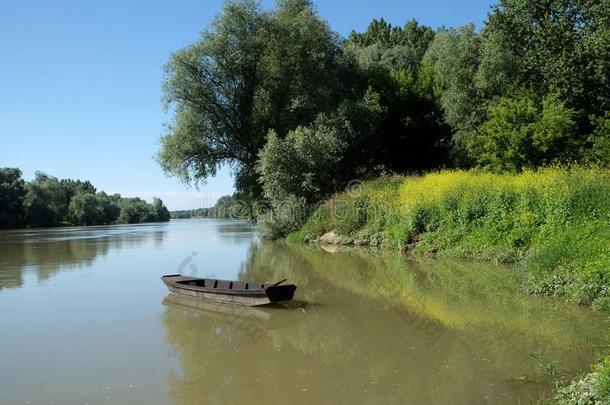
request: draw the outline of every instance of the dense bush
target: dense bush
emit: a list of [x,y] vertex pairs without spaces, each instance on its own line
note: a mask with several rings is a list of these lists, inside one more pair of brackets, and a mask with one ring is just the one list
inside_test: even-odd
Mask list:
[[560,389],[556,395],[555,399],[558,404],[563,405],[604,405],[610,403],[610,357],[607,357],[593,367],[593,370],[589,373],[574,381],[566,387]]
[[555,96],[546,97],[539,103],[533,95],[525,93],[514,97],[504,97],[495,105],[489,108],[489,119],[481,125],[477,134],[469,139],[467,145],[470,153],[479,165],[488,168],[498,171],[506,170],[513,171],[547,165],[556,162],[566,161],[571,157],[577,158],[578,150],[571,137],[576,129],[573,110],[569,109]]
[[610,252],[607,247],[610,239],[610,171],[603,169],[574,167],[570,168],[551,168],[512,174],[496,174],[479,171],[444,171],[419,177],[381,179],[364,184],[359,193],[343,193],[330,200],[309,218],[299,230],[288,237],[292,240],[314,241],[325,232],[334,230],[342,236],[342,243],[410,247],[422,252],[473,260],[490,260],[498,262],[519,262],[531,277],[528,285],[531,291],[544,294],[565,296],[579,303],[590,304],[610,310]]
[[590,154],[590,160],[605,165],[610,165],[610,111],[602,117],[594,119],[595,129],[590,139],[592,146]]
[[22,174],[20,170],[15,168],[0,168],[0,228],[6,228],[17,227],[21,225],[24,219],[24,213],[23,200],[26,194],[25,183],[21,176]]
[[[567,154],[576,160],[587,159],[592,152],[588,140],[597,121],[610,110],[610,81],[606,73],[610,67],[610,28],[610,5],[606,2],[571,0],[552,0],[545,2],[521,0],[500,0],[492,8],[485,26],[478,33],[473,25],[438,31],[424,58],[424,64],[433,68],[445,119],[454,130],[452,153],[455,163],[469,168],[477,165],[516,169],[543,166],[550,161],[563,160]],[[541,125],[546,128],[542,145],[534,145],[535,154],[525,151],[531,144],[518,146],[514,143],[532,137],[541,130],[534,127]],[[466,147],[474,141],[485,142],[484,156],[480,156],[481,149]],[[537,105],[551,93],[555,99],[542,109]],[[530,101],[514,94],[520,89],[528,89]],[[502,152],[507,147],[508,153],[493,153],[489,157],[489,152]],[[552,147],[543,146],[552,140]]]
[[118,203],[120,209],[120,213],[117,221],[120,223],[131,223],[154,222],[164,222],[170,220],[170,214],[159,198],[154,198],[152,205],[139,198],[121,198]]
[[104,209],[105,204],[96,194],[90,193],[79,193],[72,198],[69,205],[69,210],[72,223],[78,225],[94,225],[98,224],[111,223],[115,221],[118,217],[111,218],[107,218]]
[[261,228],[263,237],[273,239],[275,239],[286,236],[288,230],[296,229],[301,224],[305,221],[310,211],[303,198],[300,198],[294,195],[288,195],[281,204],[278,204],[274,209],[267,212],[260,217]]
[[377,162],[374,158],[376,145],[368,142],[372,137],[381,111],[378,94],[368,94],[357,102],[344,102],[334,114],[322,115],[309,127],[298,127],[282,139],[274,131],[270,132],[266,145],[261,151],[257,170],[263,190],[263,195],[275,212],[265,218],[265,222],[273,235],[282,236],[300,225],[308,212],[306,208],[342,189],[352,180],[366,173],[374,173]]

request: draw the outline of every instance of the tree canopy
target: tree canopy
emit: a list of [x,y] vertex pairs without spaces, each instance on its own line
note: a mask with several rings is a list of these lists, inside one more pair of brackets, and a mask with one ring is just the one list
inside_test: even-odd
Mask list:
[[167,106],[174,110],[174,118],[162,140],[162,148],[157,158],[165,170],[186,180],[199,181],[215,174],[220,165],[229,164],[234,170],[237,188],[241,191],[257,194],[260,188],[254,172],[259,150],[265,145],[267,131],[272,128],[283,136],[296,126],[309,123],[319,112],[332,109],[340,98],[342,61],[339,37],[316,15],[310,2],[303,0],[279,1],[276,11],[264,12],[255,1],[231,1],[226,3],[222,12],[196,43],[173,54],[166,66],[166,79],[163,87]]
[[26,195],[25,182],[21,177],[22,173],[18,168],[0,168],[0,228],[10,228],[20,226],[23,221],[24,213],[23,201]]
[[155,197],[152,204],[138,198],[122,198],[119,194],[109,195],[99,191],[88,181],[60,179],[38,171],[33,180],[26,183],[21,177],[21,170],[14,168],[0,168],[0,228],[45,227],[68,225],[103,225],[119,223],[160,222],[169,221],[169,212],[161,200]]
[[[456,29],[444,29],[438,32],[425,57],[428,63],[433,66],[441,91],[441,102],[447,123],[454,129],[453,148],[458,158],[455,163],[468,167],[481,163],[478,149],[467,150],[469,139],[489,135],[490,124],[485,124],[500,103],[507,107],[506,98],[519,98],[527,91],[535,104],[542,105],[543,100],[552,98],[569,110],[575,126],[570,127],[569,142],[563,144],[571,150],[552,149],[550,156],[514,166],[515,171],[525,167],[539,166],[568,157],[572,160],[586,161],[591,153],[591,135],[600,119],[610,110],[610,5],[609,1],[569,0],[532,1],[520,0],[502,0],[492,7],[487,24],[479,34],[472,25]],[[502,143],[513,136],[512,131],[495,133],[493,138]]]
[[368,178],[384,173],[414,173],[446,167],[479,167],[496,171],[515,171],[563,162],[610,163],[610,76],[610,2],[587,0],[501,0],[491,8],[486,24],[478,31],[473,24],[434,30],[411,19],[396,27],[382,18],[372,20],[365,32],[353,32],[344,40],[318,16],[310,0],[280,0],[274,10],[266,11],[250,0],[226,2],[221,13],[196,43],[173,54],[167,65],[164,89],[167,106],[172,109],[173,119],[162,139],[158,160],[166,171],[190,182],[204,181],[226,163],[234,169],[237,194],[252,207],[254,200],[270,206],[280,234],[300,221],[288,217],[333,194],[354,179]]

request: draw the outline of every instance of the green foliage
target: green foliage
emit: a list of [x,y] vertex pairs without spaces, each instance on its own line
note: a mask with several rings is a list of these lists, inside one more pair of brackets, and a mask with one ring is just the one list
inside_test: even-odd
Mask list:
[[165,206],[160,198],[154,197],[153,200],[152,207],[154,219],[155,222],[166,222],[170,220],[170,215],[169,210]]
[[480,35],[479,61],[477,70],[474,76],[474,84],[478,92],[483,99],[493,102],[498,97],[510,93],[515,86],[518,59],[508,47],[508,34],[500,31],[485,29]]
[[309,212],[309,208],[305,203],[304,199],[291,194],[286,196],[282,203],[275,206],[272,210],[261,216],[261,229],[263,237],[271,239],[277,239],[286,236],[288,232],[298,228],[305,220]]
[[296,195],[303,198],[310,197],[309,203],[314,202],[324,197],[327,192],[332,191],[336,177],[334,172],[341,160],[342,154],[346,146],[335,128],[328,127],[323,122],[313,128],[300,127],[290,132],[285,139],[281,139],[273,132],[269,133],[268,142],[261,152],[259,170],[265,194],[272,202],[277,200],[280,204],[288,195]]
[[[363,94],[358,101],[345,100],[332,112],[319,115],[311,125],[296,128],[284,137],[271,130],[265,147],[261,150],[257,170],[264,195],[273,210],[285,210],[284,203],[290,198],[295,208],[290,211],[307,212],[307,207],[345,187],[351,180],[374,175],[380,169],[400,171],[434,167],[445,158],[443,139],[448,136],[448,128],[443,124],[440,110],[437,106],[433,87],[427,74],[420,81],[419,67],[423,52],[433,38],[433,31],[429,28],[410,21],[404,28],[393,28],[383,21],[374,21],[365,34],[352,33],[346,47],[349,56],[355,59],[359,72]],[[287,220],[286,215],[274,215],[275,220],[281,220],[283,226],[266,226],[275,230],[269,234],[284,235],[300,223],[294,218]]]
[[595,118],[592,120],[595,124],[595,129],[589,141],[592,145],[591,150],[588,157],[591,161],[599,163],[603,165],[610,165],[610,110],[602,118]]
[[176,210],[170,211],[170,219],[179,219],[198,218],[207,217],[207,209],[203,208],[188,210]]
[[[70,223],[77,225],[104,225],[116,223],[121,213],[121,209],[119,205],[122,198],[118,195],[109,196],[103,192],[96,193],[84,192],[78,192],[71,200],[69,206],[69,213]],[[152,221],[157,221],[161,222],[169,220],[169,212],[158,198],[154,198],[153,206],[152,208],[158,213]]]
[[319,122],[315,128],[300,127],[290,132],[285,139],[281,139],[273,132],[269,133],[268,141],[261,153],[258,169],[263,187],[265,197],[270,201],[274,212],[263,220],[266,233],[271,237],[282,236],[299,226],[305,214],[305,209],[307,202],[311,203],[323,198],[327,193],[332,192],[338,178],[336,170],[339,166],[346,145],[335,128],[329,127],[324,123]]
[[120,223],[160,222],[169,220],[170,213],[159,198],[153,198],[153,205],[139,199],[125,199],[117,194],[110,196],[103,192],[96,192],[96,188],[88,181],[61,179],[39,172],[31,182],[24,182],[21,178],[21,170],[6,168],[0,170],[0,227],[47,227],[65,225],[96,225]]
[[77,193],[71,200],[69,207],[71,222],[76,225],[94,225],[106,223],[104,207],[94,193]]
[[504,39],[504,49],[516,58],[517,63],[513,64],[515,79],[522,85],[536,89],[537,94],[557,93],[570,109],[577,111],[579,124],[585,126],[590,115],[601,115],[610,109],[610,79],[607,74],[610,69],[610,4],[606,1],[572,0],[553,0],[545,2],[534,2],[523,0],[501,0],[492,9],[487,26],[485,30],[502,34]]
[[21,226],[24,219],[23,201],[26,193],[24,180],[21,177],[21,171],[16,168],[0,168],[0,228],[15,228]]
[[311,3],[303,0],[285,0],[279,2],[276,10],[268,12],[252,1],[231,1],[226,3],[222,12],[196,43],[173,54],[166,67],[167,76],[163,87],[167,104],[173,107],[175,118],[167,133],[161,140],[162,146],[158,159],[164,170],[187,181],[203,180],[215,174],[218,166],[225,163],[234,166],[237,190],[258,197],[259,188],[254,169],[259,151],[264,146],[267,132],[272,128],[282,137],[297,126],[309,124],[318,113],[331,110],[340,101],[342,60],[338,36],[317,16]]
[[450,137],[450,128],[444,123],[436,92],[435,82],[430,70],[422,68],[422,57],[434,37],[433,31],[428,27],[419,25],[413,21],[408,22],[404,28],[393,27],[384,21],[374,20],[364,34],[352,33],[345,46],[346,54],[356,61],[359,75],[353,79],[367,88],[368,93],[378,94],[379,104],[381,109],[375,131],[367,142],[374,148],[369,152],[378,165],[392,171],[401,172],[434,168],[446,162],[447,148]]
[[[371,178],[381,173],[413,173],[448,167],[480,168],[511,172],[573,162],[594,162],[602,166],[610,163],[610,80],[610,8],[608,3],[585,0],[551,0],[545,3],[522,0],[501,0],[492,8],[486,25],[478,32],[473,25],[435,30],[411,20],[403,26],[393,26],[382,19],[372,21],[363,33],[352,32],[344,42],[316,13],[310,0],[281,0],[275,10],[266,11],[251,0],[227,1],[222,12],[196,43],[173,54],[167,64],[164,85],[165,101],[175,114],[157,158],[165,170],[188,181],[206,180],[223,164],[233,167],[238,195],[244,206],[239,216],[257,217],[259,204],[274,211],[265,220],[274,235],[283,235],[299,226],[301,217],[287,212],[309,213],[313,205],[341,189],[353,179]],[[444,210],[460,202],[450,195],[444,203],[414,207],[412,218],[405,223],[396,209],[369,221],[357,215],[345,217],[344,229],[360,228],[345,241],[374,241],[379,244],[442,229]],[[466,222],[488,215],[470,201],[455,219]],[[528,247],[528,227],[513,230],[512,242]],[[446,233],[447,242],[460,237],[456,229]],[[503,198],[518,198],[507,191]]]
[[288,236],[288,240],[295,242],[314,242],[323,234],[332,230],[343,231],[342,242],[348,244],[360,241],[356,244],[365,244],[389,246],[393,245],[393,238],[389,236],[389,228],[396,218],[396,202],[403,179],[398,177],[394,178],[383,177],[364,183],[361,187],[341,193],[327,201],[316,210],[312,214],[302,226]]
[[471,137],[467,143],[471,156],[475,157],[477,164],[498,171],[506,170],[513,171],[545,165],[567,159],[575,149],[570,137],[575,131],[576,125],[573,119],[574,114],[573,110],[569,109],[555,96],[546,97],[541,103],[537,103],[531,94],[525,93],[509,98],[503,98],[495,105],[490,108],[488,113],[489,119],[481,125],[476,136]]
[[458,140],[460,136],[465,136],[476,129],[484,118],[485,104],[477,87],[475,79],[479,68],[481,50],[480,39],[473,24],[456,29],[442,29],[437,33],[424,58],[424,63],[433,67],[436,79],[442,89],[440,103],[444,111],[446,122],[457,132]]
[[[450,133],[437,102],[429,69],[420,80],[421,60],[434,36],[434,30],[410,20],[402,27],[393,27],[384,21],[373,21],[366,33],[353,33],[345,44],[316,14],[309,1],[279,1],[277,10],[266,12],[250,1],[227,2],[221,14],[195,44],[174,54],[168,63],[164,90],[167,104],[174,108],[175,116],[167,134],[162,139],[162,147],[158,158],[164,170],[187,181],[204,180],[215,173],[220,164],[229,164],[234,168],[237,189],[246,199],[256,200],[263,194],[260,186],[265,183],[259,168],[268,164],[258,161],[271,131],[282,142],[294,131],[336,133],[340,143],[347,143],[340,154],[342,165],[336,171],[344,172],[378,168],[394,171],[417,170],[435,167],[445,162]],[[312,193],[297,193],[309,202],[324,195],[323,187],[314,184]],[[327,176],[321,166],[308,173],[314,177]],[[362,156],[363,145],[367,145],[369,156],[364,163]],[[344,179],[334,179],[332,183],[339,183]]]
[[597,364],[593,366],[593,370],[589,373],[584,375],[567,386],[559,389],[555,397],[556,402],[561,405],[604,405],[610,403],[610,357],[606,357]]
[[250,201],[237,192],[232,195],[227,195],[220,197],[212,207],[206,207],[189,210],[170,211],[171,218],[206,218],[229,219],[252,219],[258,216],[258,211],[264,211],[266,207],[260,207]]
[[339,234],[346,235],[352,234],[362,228],[367,223],[370,201],[367,195],[359,195],[342,209],[337,210],[337,214],[334,223],[334,227]]
[[610,310],[610,275],[607,264],[610,260],[606,242],[610,239],[610,173],[604,169],[574,167],[569,169],[554,168],[537,171],[525,171],[519,174],[497,174],[473,171],[448,171],[417,177],[381,179],[365,183],[358,193],[341,193],[319,208],[300,229],[289,236],[289,240],[311,242],[326,232],[333,230],[339,233],[341,243],[379,245],[402,248],[471,260],[489,260],[497,262],[519,262],[529,278],[527,285],[532,292],[565,297],[576,302]]
[[[544,149],[544,156],[539,159],[535,156],[526,166],[537,167],[565,158],[566,148],[556,149],[554,144],[558,137],[568,137],[570,156],[576,159],[584,159],[589,155],[587,145],[593,124],[589,117],[602,117],[610,108],[610,82],[606,73],[610,68],[610,7],[607,2],[595,2],[583,0],[554,0],[544,3],[521,0],[502,0],[492,8],[487,25],[478,34],[472,25],[457,29],[439,30],[424,59],[424,64],[433,67],[440,90],[440,101],[447,121],[455,131],[453,153],[454,160],[458,165],[471,166],[479,163],[478,150],[466,147],[482,132],[495,138],[510,138],[514,141],[529,137],[502,125],[489,125],[490,114],[498,109],[516,109],[512,112],[506,110],[504,115],[512,114],[516,120],[528,120],[527,108],[515,94],[516,89],[524,88],[531,89],[531,98],[541,100],[552,93],[554,100],[548,101],[546,117],[541,120],[541,144],[534,148]],[[515,164],[515,150],[504,156],[494,156],[494,166],[513,168],[524,164]],[[505,102],[516,97],[513,103]],[[561,134],[551,133],[557,129]]]
[[375,165],[375,146],[368,143],[375,131],[376,116],[381,113],[378,97],[374,94],[368,94],[359,102],[344,102],[335,113],[321,116],[309,127],[299,127],[282,139],[273,131],[269,134],[267,143],[261,152],[257,170],[259,174],[265,198],[269,201],[274,214],[266,219],[267,223],[276,220],[282,223],[267,227],[275,230],[269,234],[282,235],[295,229],[300,225],[308,211],[307,207],[345,187],[349,181],[356,178],[363,173],[371,172]]
[[[120,199],[118,204],[120,209],[120,213],[117,222],[122,223],[135,224],[133,223],[156,222],[160,222],[169,220],[169,212],[158,199],[154,200],[159,202],[156,207],[139,198],[135,198],[124,198]],[[158,217],[162,214],[162,218]],[[165,213],[167,210],[167,216]]]
[[247,219],[252,217],[252,208],[250,202],[237,193],[236,194],[223,196],[218,199],[214,206],[208,209],[207,216],[213,218],[238,219],[240,218]]
[[351,44],[364,48],[378,45],[389,50],[399,47],[409,52],[416,63],[415,66],[418,65],[427,49],[429,44],[434,39],[434,32],[430,27],[421,25],[416,20],[410,20],[402,27],[393,26],[381,18],[380,20],[374,19],[363,33],[351,32],[347,40],[348,46]]
[[530,256],[527,261],[528,269],[535,277],[529,288],[533,292],[549,295],[557,295],[570,297],[577,303],[593,306],[610,311],[610,275],[607,270],[606,265],[610,257],[607,251],[607,243],[610,233],[606,224],[600,224],[593,220],[589,220],[563,229],[558,229],[547,235],[545,240]]
[[68,210],[68,206],[75,190],[72,186],[72,182],[66,180],[62,182],[55,177],[47,175],[41,172],[37,172],[33,181],[26,183],[27,193],[24,202],[24,206],[26,214],[26,224],[37,227],[42,226],[55,226],[67,222]]

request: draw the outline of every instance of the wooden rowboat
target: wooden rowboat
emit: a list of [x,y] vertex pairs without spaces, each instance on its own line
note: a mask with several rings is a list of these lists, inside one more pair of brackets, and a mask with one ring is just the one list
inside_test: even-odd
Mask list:
[[164,275],[162,280],[171,292],[178,295],[205,300],[212,302],[227,304],[247,306],[258,306],[267,304],[292,300],[295,291],[297,287],[294,285],[281,285],[287,280],[283,280],[274,284],[256,283],[189,277],[178,275]]

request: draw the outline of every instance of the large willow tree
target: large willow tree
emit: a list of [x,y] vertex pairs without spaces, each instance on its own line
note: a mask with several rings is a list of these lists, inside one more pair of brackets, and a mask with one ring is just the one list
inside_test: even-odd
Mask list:
[[275,11],[265,12],[254,1],[227,1],[222,12],[194,44],[173,54],[166,66],[166,78],[163,86],[167,107],[175,114],[167,132],[162,138],[158,160],[165,171],[186,181],[196,183],[214,175],[220,166],[229,165],[234,171],[237,189],[250,197],[256,197],[261,191],[254,172],[259,151],[265,145],[267,132],[272,129],[282,138],[290,130],[312,121],[318,113],[334,109],[341,98],[341,50],[340,39],[316,13],[308,0],[282,0]]

